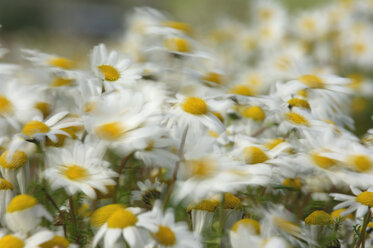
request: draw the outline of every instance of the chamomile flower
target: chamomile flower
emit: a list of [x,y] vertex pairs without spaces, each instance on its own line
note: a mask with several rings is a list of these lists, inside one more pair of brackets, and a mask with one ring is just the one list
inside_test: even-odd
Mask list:
[[149,242],[149,238],[148,229],[154,232],[155,228],[150,218],[143,214],[139,214],[141,210],[138,208],[120,208],[114,212],[100,228],[96,234],[93,240],[93,247],[96,247],[99,242],[103,239],[103,248],[118,247],[129,247],[125,244],[127,244],[132,248],[139,248],[144,247]]
[[109,53],[105,45],[101,44],[94,47],[92,52],[91,61],[91,68],[97,78],[101,79],[105,84],[105,90],[111,90],[120,86],[125,86],[134,83],[137,79],[141,78],[140,71],[135,68],[130,68],[131,62],[130,58],[120,58],[118,53],[116,51],[112,51]]
[[25,54],[25,58],[33,63],[37,66],[40,66],[52,71],[60,71],[71,70],[75,68],[75,62],[67,58],[55,55],[43,53],[35,50],[26,49],[22,49],[23,53]]
[[175,218],[173,210],[167,209],[165,213],[163,213],[161,202],[157,201],[152,210],[153,211],[143,214],[152,219],[156,227],[151,232],[152,241],[151,239],[150,244],[153,247],[158,247],[162,248],[175,247],[185,248],[190,247],[201,247],[200,243],[196,240],[192,233],[190,232],[186,223],[184,222],[175,222]]
[[6,208],[10,202],[14,195],[13,186],[10,182],[2,178],[0,178],[0,201],[1,199],[0,208],[0,222],[3,226],[5,224],[3,221],[3,217],[5,213]]
[[6,223],[8,228],[14,232],[20,232],[26,234],[30,232],[41,223],[42,217],[46,218],[50,221],[52,221],[51,215],[47,212],[45,208],[38,203],[37,199],[32,196],[26,194],[22,194],[14,197],[11,201],[7,207],[5,217]]
[[103,144],[97,143],[82,143],[77,141],[73,144],[64,148],[51,148],[50,152],[47,153],[47,168],[44,172],[44,177],[50,182],[52,189],[64,188],[70,196],[79,191],[84,193],[91,198],[96,198],[95,188],[104,193],[108,192],[106,186],[115,184],[113,178],[117,176],[117,174],[109,168],[108,162],[102,160],[106,148]]
[[356,211],[356,218],[361,218],[369,211],[370,207],[373,207],[373,192],[370,192],[371,188],[368,189],[368,191],[362,191],[359,189],[355,187],[351,186],[350,188],[354,196],[345,194],[335,193],[330,194],[334,199],[338,201],[342,201],[341,203],[337,204],[334,208],[334,210],[343,209],[341,208],[345,209],[340,214],[340,216],[344,217]]
[[165,184],[158,181],[157,177],[154,182],[152,182],[148,179],[147,179],[143,182],[137,182],[137,184],[140,190],[136,191],[138,190],[132,191],[132,201],[140,201],[146,205],[148,206],[152,206],[154,202],[158,199],[160,199],[162,193],[164,193],[165,188]]
[[[26,235],[19,233],[3,235],[2,236],[0,232],[0,247],[5,248],[29,248],[42,247],[49,248],[53,246],[47,246],[45,245],[49,245],[48,240],[52,239],[54,235],[52,231],[46,230],[40,230],[35,233],[29,237],[26,237]],[[71,248],[73,247],[65,246],[62,245],[67,243],[55,243],[58,245],[62,244],[61,245],[60,247],[65,248]]]

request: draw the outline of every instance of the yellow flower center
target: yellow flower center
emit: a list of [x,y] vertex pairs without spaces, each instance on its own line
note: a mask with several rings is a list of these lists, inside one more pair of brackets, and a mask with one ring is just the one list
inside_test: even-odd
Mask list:
[[231,87],[230,93],[235,94],[248,96],[252,96],[253,94],[252,90],[246,85],[240,84],[241,85],[237,85],[232,88]]
[[160,244],[166,246],[171,246],[175,244],[176,242],[176,238],[175,234],[169,227],[161,225],[159,225],[159,229],[158,230],[154,235],[155,240]]
[[65,238],[61,236],[55,236],[55,237],[48,241],[43,243],[44,244],[39,245],[40,248],[54,248],[56,247],[61,248],[65,248],[69,247],[70,244],[68,240]]
[[71,69],[75,67],[75,63],[71,60],[70,60],[66,58],[60,57],[58,58],[54,58],[50,60],[49,59],[49,64],[53,66],[58,67],[64,69]]
[[191,177],[204,178],[210,177],[215,174],[217,167],[215,163],[216,162],[211,159],[207,158],[201,158],[203,159],[193,160],[187,161],[185,165],[189,171]]
[[242,112],[242,114],[244,117],[252,119],[256,121],[264,121],[264,120],[266,116],[265,112],[263,111],[261,107],[257,106],[246,107]]
[[314,20],[310,18],[307,18],[301,21],[303,22],[301,24],[304,29],[308,31],[313,31],[316,27],[316,25],[315,20]]
[[296,107],[303,108],[308,110],[312,109],[311,108],[309,104],[306,100],[298,98],[293,98],[287,101],[290,107]]
[[103,225],[117,210],[126,208],[124,207],[126,206],[119,204],[109,204],[98,209],[92,214],[90,222],[92,227],[98,228],[99,227]]
[[21,132],[23,134],[30,137],[36,134],[41,133],[45,133],[49,132],[50,128],[44,123],[40,121],[34,120],[26,123]]
[[276,138],[269,141],[269,142],[264,145],[267,149],[271,149],[270,150],[274,148],[278,145],[284,142],[285,142],[285,140],[281,138]]
[[196,97],[187,97],[183,102],[181,105],[182,109],[186,112],[195,115],[203,115],[207,113],[208,109],[208,107],[206,103],[203,99]]
[[309,126],[309,123],[307,119],[301,115],[294,112],[289,112],[285,114],[288,120],[294,124],[298,125]]
[[114,214],[110,217],[109,218],[107,222],[107,226],[110,228],[118,228],[123,229],[130,226],[134,226],[137,222],[138,221],[137,216],[130,211],[125,209],[118,209],[118,210],[114,212]]
[[110,81],[115,81],[119,79],[120,78],[120,74],[118,70],[114,67],[110,65],[101,65],[97,67],[99,68],[98,69],[104,74],[105,80]]
[[171,38],[167,39],[164,42],[164,46],[166,47],[168,51],[173,52],[177,52],[186,53],[191,51],[191,46],[189,41],[185,39],[176,37]]
[[373,207],[373,192],[363,191],[365,192],[360,193],[356,198],[356,202],[358,202],[364,205],[371,207]]
[[303,97],[303,98],[307,98],[308,94],[307,89],[301,89],[303,90],[299,90],[297,93],[297,95]]
[[244,227],[242,228],[248,229],[254,231],[258,236],[260,233],[260,226],[259,222],[253,219],[245,218],[238,221],[233,225],[231,230],[234,232],[237,232],[239,228]]
[[211,82],[217,84],[217,85],[221,85],[223,81],[223,76],[221,74],[214,72],[210,72],[208,73],[202,77],[202,80],[205,81]]
[[347,77],[351,80],[351,82],[348,86],[354,89],[358,89],[361,85],[364,80],[363,76],[359,74],[352,74]]
[[[228,193],[224,193],[224,209],[241,209],[242,207],[241,200],[237,197],[232,194]],[[222,196],[223,195],[219,194],[211,198],[210,200],[217,201],[220,205],[220,203],[222,200]]]
[[0,239],[0,247],[3,248],[23,248],[24,246],[24,242],[20,239],[12,235],[6,235]]
[[309,74],[305,74],[307,75],[302,75],[299,79],[299,81],[308,86],[312,88],[324,88],[324,84],[323,80],[319,77],[315,75]]
[[57,87],[68,86],[72,85],[73,81],[72,79],[62,78],[63,77],[58,77],[56,78],[55,78],[51,85],[51,87]]
[[283,186],[289,187],[294,189],[298,190],[300,189],[302,185],[300,180],[297,178],[285,178],[283,182]]
[[13,190],[13,185],[8,181],[2,178],[0,178],[0,190]]
[[271,19],[273,15],[273,11],[269,8],[263,8],[259,10],[259,15],[262,20],[269,20]]
[[37,109],[43,114],[43,117],[47,117],[51,112],[52,109],[50,104],[46,102],[36,102],[34,106]]
[[309,225],[326,225],[334,222],[333,218],[327,213],[324,211],[318,210],[313,212],[305,218],[305,223]]
[[21,167],[25,165],[28,159],[27,154],[20,150],[17,150],[13,155],[12,159],[8,164],[7,159],[7,155],[8,151],[3,152],[1,156],[0,157],[0,166],[4,167],[2,168],[12,169],[16,169]]
[[244,156],[246,164],[253,164],[262,163],[268,160],[268,157],[263,150],[258,147],[252,146],[247,146],[249,147],[245,147],[243,151]]
[[63,165],[62,173],[69,179],[75,181],[80,181],[85,179],[89,177],[89,171],[83,167],[76,165],[65,165],[64,167]]
[[163,23],[164,26],[179,30],[185,32],[187,34],[191,33],[191,28],[189,24],[181,22],[169,21],[167,21]]
[[189,212],[194,209],[197,210],[201,210],[210,212],[214,212],[216,208],[219,204],[219,202],[214,200],[209,200],[203,199],[201,202],[195,205],[192,205],[188,206],[187,211],[188,212]]
[[[341,208],[343,209],[334,210],[331,214],[332,217],[335,218],[339,218],[342,212],[346,210],[346,208]],[[354,218],[353,214],[350,214],[344,217],[345,218],[354,219]]]
[[353,44],[352,47],[352,51],[355,52],[355,53],[360,55],[365,53],[367,49],[367,47],[365,43],[361,42],[357,42]]
[[280,217],[279,216],[275,216],[273,219],[274,224],[280,229],[290,234],[294,235],[298,235],[300,232],[300,227],[296,224]]
[[4,96],[0,94],[0,114],[6,114],[4,113],[10,114],[12,112],[13,108],[13,106],[11,102]]
[[37,199],[32,196],[24,194],[19,195],[15,196],[9,204],[6,211],[7,213],[11,213],[24,210],[29,208],[33,207],[38,204],[38,203]]
[[333,159],[323,156],[322,156],[315,152],[311,153],[311,158],[314,163],[318,166],[324,169],[328,169],[333,166],[337,164],[337,161]]
[[358,171],[363,172],[370,170],[372,167],[372,162],[370,158],[366,155],[353,155],[348,158],[349,163],[350,163],[353,165],[354,169]]
[[96,134],[101,138],[105,140],[114,141],[115,141],[121,138],[125,132],[125,130],[121,124],[120,122],[111,122],[98,126],[96,129]]
[[88,113],[93,111],[94,109],[95,111],[96,106],[96,102],[87,102],[84,106],[84,112]]

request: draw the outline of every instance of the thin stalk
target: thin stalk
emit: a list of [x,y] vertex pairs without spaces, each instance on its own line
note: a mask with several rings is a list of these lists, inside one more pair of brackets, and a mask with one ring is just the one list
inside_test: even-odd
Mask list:
[[369,206],[367,214],[365,216],[362,228],[361,227],[360,238],[358,242],[356,247],[358,248],[359,247],[365,248],[365,239],[366,229],[370,219],[371,215],[371,209]]
[[117,191],[119,186],[120,178],[121,175],[129,159],[132,154],[128,154],[130,155],[125,156],[122,161],[119,168],[118,172],[118,176],[115,181],[115,186],[113,194],[113,203],[115,203],[117,199]]
[[164,200],[163,209],[165,210],[170,197],[173,190],[173,188],[177,178],[177,173],[179,168],[183,153],[185,143],[188,130],[188,126],[187,126],[184,131],[183,134],[180,144],[179,150],[178,153],[179,160],[175,163],[175,168],[174,170],[172,179],[169,186]]
[[77,234],[75,236],[75,241],[79,246],[81,242],[80,241],[80,237],[77,220],[75,213],[74,204],[72,196],[70,196],[68,197],[69,201],[70,213],[73,223],[74,226],[76,231],[77,231]]

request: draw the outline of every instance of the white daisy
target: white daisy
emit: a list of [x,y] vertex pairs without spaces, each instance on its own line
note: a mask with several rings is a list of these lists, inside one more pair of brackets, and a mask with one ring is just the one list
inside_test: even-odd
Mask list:
[[96,198],[95,188],[96,189],[107,194],[107,190],[106,186],[115,184],[113,177],[119,176],[109,168],[109,163],[102,160],[106,147],[101,143],[82,143],[77,140],[74,144],[60,149],[52,148],[47,152],[47,168],[44,172],[44,177],[49,181],[52,188],[55,189],[64,187],[68,194],[72,195],[79,191],[81,191],[91,198]]

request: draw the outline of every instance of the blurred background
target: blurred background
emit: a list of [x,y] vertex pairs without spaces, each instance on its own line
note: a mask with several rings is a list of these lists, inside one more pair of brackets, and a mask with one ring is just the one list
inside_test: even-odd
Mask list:
[[[248,20],[250,1],[245,0],[130,0],[18,0],[0,0],[0,23],[2,27],[0,31],[0,39],[4,47],[25,47],[39,49],[48,52],[70,51],[73,55],[84,53],[85,47],[116,38],[121,35],[125,29],[125,17],[133,12],[133,8],[137,6],[150,6],[168,12],[177,20],[190,23],[197,29],[202,29],[206,26],[211,26],[225,16],[243,21]],[[291,11],[295,11],[310,8],[324,4],[331,0],[278,0],[287,6]]]

